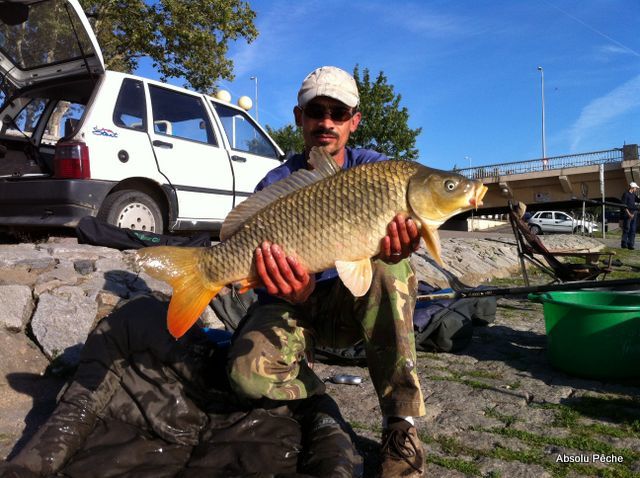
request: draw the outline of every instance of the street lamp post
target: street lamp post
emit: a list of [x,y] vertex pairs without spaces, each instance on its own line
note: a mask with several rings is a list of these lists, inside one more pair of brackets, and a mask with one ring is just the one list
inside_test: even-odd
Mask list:
[[259,122],[258,105],[258,77],[256,76],[251,76],[250,79],[255,81],[255,118],[257,122]]
[[544,88],[544,71],[542,67],[538,66],[537,68],[541,75],[541,94],[542,116],[542,157],[543,165],[547,164],[546,163],[546,151],[545,128],[545,111]]

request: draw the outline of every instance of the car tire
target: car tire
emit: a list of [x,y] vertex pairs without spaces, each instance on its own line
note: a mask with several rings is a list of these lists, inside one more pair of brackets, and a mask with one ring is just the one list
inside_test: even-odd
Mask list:
[[119,227],[161,234],[164,232],[164,214],[156,199],[144,192],[132,189],[123,189],[115,192],[107,196],[104,201],[96,218],[103,220],[108,223]]
[[531,232],[536,235],[538,235],[542,234],[542,232],[541,228],[537,225],[531,225],[530,228]]

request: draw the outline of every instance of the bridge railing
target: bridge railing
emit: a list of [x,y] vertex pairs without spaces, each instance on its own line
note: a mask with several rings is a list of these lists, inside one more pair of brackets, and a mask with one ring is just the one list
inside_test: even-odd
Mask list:
[[469,168],[463,168],[455,170],[460,174],[472,179],[496,178],[511,175],[544,171],[575,167],[595,165],[617,162],[623,161],[623,149],[613,149],[572,155],[567,155],[538,159],[488,165]]

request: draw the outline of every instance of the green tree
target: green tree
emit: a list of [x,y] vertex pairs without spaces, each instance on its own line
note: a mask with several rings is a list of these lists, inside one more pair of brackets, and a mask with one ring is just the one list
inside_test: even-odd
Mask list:
[[89,18],[101,48],[107,68],[118,71],[131,72],[135,70],[141,57],[149,57],[165,81],[168,77],[185,78],[187,86],[202,92],[212,92],[219,79],[234,79],[232,60],[226,58],[229,42],[241,38],[249,42],[254,40],[258,33],[254,24],[255,14],[247,2],[240,0],[161,0],[154,2],[139,0],[79,0]]
[[419,152],[415,147],[416,139],[422,128],[410,129],[408,125],[409,113],[406,107],[400,107],[401,95],[395,95],[393,85],[388,84],[387,79],[382,70],[378,75],[375,82],[371,82],[369,70],[365,68],[360,78],[359,65],[355,65],[353,76],[357,83],[360,96],[360,109],[362,113],[362,120],[358,129],[351,137],[349,142],[350,146],[372,149],[385,154],[391,158],[410,160],[416,160]]
[[267,125],[266,126],[266,130],[271,137],[280,147],[285,153],[294,152],[302,152],[304,149],[304,140],[300,129],[293,125],[289,124],[279,129],[274,129]]

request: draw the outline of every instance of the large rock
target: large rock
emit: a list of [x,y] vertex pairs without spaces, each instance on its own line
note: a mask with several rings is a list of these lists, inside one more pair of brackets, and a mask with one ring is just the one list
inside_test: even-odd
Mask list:
[[33,302],[31,288],[24,285],[4,285],[0,287],[0,325],[8,330],[15,331],[20,331],[27,324],[33,310]]
[[46,356],[51,360],[58,358],[65,364],[77,364],[80,351],[95,322],[98,309],[96,301],[86,295],[80,287],[61,287],[53,293],[46,293],[40,296],[37,307],[31,322],[31,327],[34,335]]

